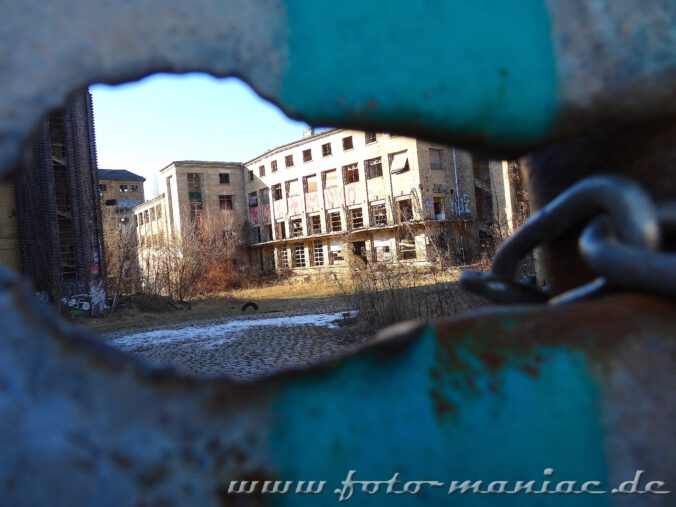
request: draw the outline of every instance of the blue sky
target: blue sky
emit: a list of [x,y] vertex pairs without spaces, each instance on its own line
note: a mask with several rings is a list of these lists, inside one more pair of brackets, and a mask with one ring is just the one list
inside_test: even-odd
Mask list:
[[249,86],[234,78],[220,79],[201,74],[175,75],[157,74],[137,82],[117,86],[95,85],[90,87],[94,102],[94,113],[99,168],[108,169],[127,169],[146,177],[145,190],[147,199],[157,194],[156,175],[160,169],[175,160],[246,161],[268,149],[302,137],[306,124],[288,119],[278,108],[257,96]]

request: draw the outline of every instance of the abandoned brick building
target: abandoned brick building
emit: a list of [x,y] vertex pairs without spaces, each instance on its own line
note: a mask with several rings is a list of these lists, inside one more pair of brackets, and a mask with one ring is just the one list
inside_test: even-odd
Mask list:
[[147,258],[158,238],[177,236],[197,221],[217,215],[227,216],[243,229],[248,263],[266,273],[280,268],[307,272],[345,264],[348,252],[355,254],[367,262],[426,262],[439,255],[457,264],[473,261],[479,254],[481,238],[496,233],[509,236],[513,228],[514,189],[510,185],[507,162],[481,159],[465,151],[416,139],[382,133],[337,129],[318,131],[310,129],[302,139],[271,149],[243,164],[193,161],[175,162],[161,170],[160,196],[134,209],[144,250],[141,256]]
[[28,276],[34,285],[35,290],[53,303],[60,301],[73,308],[87,312],[97,312],[105,309],[105,294],[102,227],[96,173],[97,166],[91,95],[85,90],[74,96],[68,106],[61,111],[51,113],[38,128],[33,147],[33,157],[30,165],[19,172],[13,184],[3,189],[1,239],[3,262]]

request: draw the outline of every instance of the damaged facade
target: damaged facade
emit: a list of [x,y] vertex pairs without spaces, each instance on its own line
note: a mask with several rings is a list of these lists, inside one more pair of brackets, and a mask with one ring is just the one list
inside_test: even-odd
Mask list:
[[[91,96],[86,90],[75,95],[66,109],[50,114],[38,129],[33,147],[32,163],[19,172],[14,183],[14,204],[12,213],[16,216],[15,239],[12,251],[9,247],[4,255],[14,261],[12,267],[21,271],[31,279],[37,292],[53,303],[59,302],[77,312],[94,313],[104,310],[106,304],[102,227],[96,173],[97,167]],[[3,246],[8,244],[7,238],[3,238]]]
[[178,237],[189,225],[220,217],[228,217],[228,223],[241,228],[247,248],[238,258],[267,273],[281,269],[304,271],[344,265],[350,253],[367,262],[425,262],[441,259],[453,264],[469,263],[478,257],[482,240],[487,243],[494,234],[509,235],[513,229],[514,192],[510,185],[508,162],[484,160],[458,149],[412,138],[381,133],[339,129],[331,129],[318,132],[310,128],[302,139],[273,149],[243,164],[193,161],[175,162],[161,170],[161,196],[134,209],[144,258],[149,256],[159,237]]

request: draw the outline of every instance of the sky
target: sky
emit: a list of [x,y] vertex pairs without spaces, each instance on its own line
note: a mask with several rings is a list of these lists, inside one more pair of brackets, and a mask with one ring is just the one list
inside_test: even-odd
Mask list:
[[277,107],[259,97],[248,85],[235,78],[221,79],[202,74],[173,75],[157,74],[139,81],[116,86],[102,85],[89,86],[93,99],[98,165],[102,169],[127,169],[146,178],[144,189],[146,200],[157,195],[157,175],[159,170],[175,160],[195,160],[244,162],[271,148],[300,138],[308,125],[287,118]]

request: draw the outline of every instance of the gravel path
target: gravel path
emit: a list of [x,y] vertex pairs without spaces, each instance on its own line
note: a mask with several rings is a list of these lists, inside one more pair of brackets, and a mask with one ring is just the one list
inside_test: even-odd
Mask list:
[[[155,365],[171,366],[184,373],[205,377],[224,376],[243,380],[267,375],[279,370],[316,363],[329,358],[341,355],[366,339],[364,328],[354,317],[354,313],[344,308],[304,305],[296,311],[258,313],[207,321],[196,322],[131,333],[113,333],[102,337],[111,345],[142,357]],[[333,310],[325,313],[303,313],[312,310]]]

